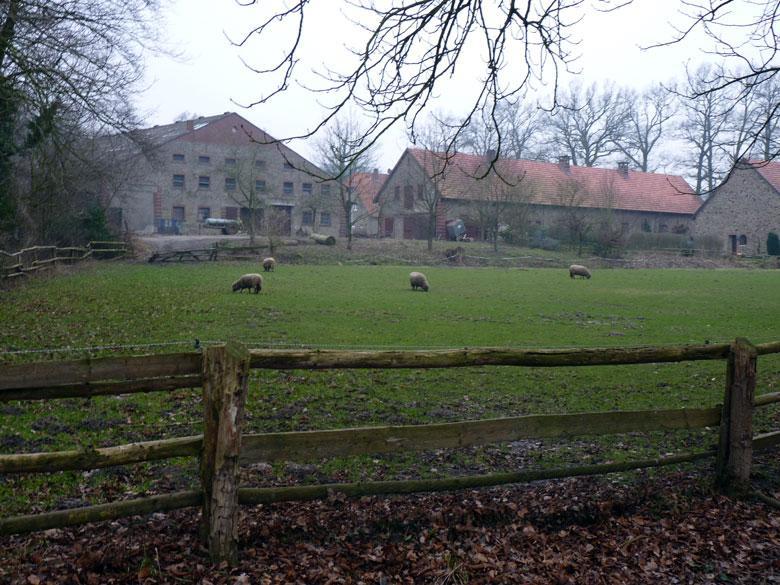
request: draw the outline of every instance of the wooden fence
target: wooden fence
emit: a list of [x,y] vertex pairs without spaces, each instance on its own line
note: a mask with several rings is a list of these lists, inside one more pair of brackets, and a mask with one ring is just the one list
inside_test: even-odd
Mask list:
[[[0,455],[0,474],[83,470],[187,456],[200,458],[201,489],[53,512],[0,518],[0,534],[19,533],[194,506],[202,506],[204,534],[213,560],[234,562],[237,557],[237,505],[323,498],[333,491],[353,496],[461,489],[655,467],[714,457],[716,481],[725,491],[748,488],[753,450],[780,444],[780,431],[752,436],[753,409],[780,401],[780,391],[754,398],[757,357],[780,352],[780,341],[756,346],[741,338],[729,344],[658,347],[529,350],[513,349],[477,349],[418,351],[251,350],[234,343],[206,348],[201,352],[6,365],[0,375],[0,401],[86,397],[203,387],[204,435],[136,443],[104,448],[43,453]],[[727,360],[724,405],[706,408],[540,415],[408,426],[389,426],[316,431],[242,434],[242,422],[250,369],[429,368],[488,366],[552,367],[682,362],[696,360]],[[554,469],[423,480],[314,485],[272,488],[241,488],[237,483],[239,464],[445,448],[457,448],[531,438],[567,438],[575,436],[708,427],[720,426],[719,444],[708,449],[652,459]]]
[[0,280],[21,277],[50,268],[58,264],[73,264],[90,258],[97,259],[103,259],[123,257],[128,253],[126,242],[116,241],[92,241],[85,247],[36,246],[13,253],[0,250]]

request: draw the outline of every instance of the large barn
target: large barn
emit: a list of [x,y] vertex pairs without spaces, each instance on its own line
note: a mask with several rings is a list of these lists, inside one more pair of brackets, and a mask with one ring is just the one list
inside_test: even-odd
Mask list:
[[339,190],[337,181],[324,181],[325,172],[236,113],[227,112],[219,115],[186,120],[133,132],[132,143],[143,147],[133,156],[136,176],[113,199],[110,216],[132,232],[151,233],[156,232],[185,234],[204,233],[207,218],[249,221],[250,209],[257,217],[274,213],[275,229],[281,235],[290,235],[302,229],[332,235],[339,235],[342,214],[338,199]]
[[486,202],[500,202],[508,211],[514,206],[525,205],[529,211],[529,229],[551,228],[569,221],[573,214],[578,214],[584,222],[596,225],[608,220],[627,233],[634,231],[687,234],[691,231],[694,215],[703,202],[681,176],[634,171],[622,163],[614,169],[570,165],[568,157],[561,157],[557,163],[515,159],[498,159],[494,165],[495,172],[489,172],[488,161],[494,157],[461,153],[447,155],[426,150],[410,148],[404,152],[377,196],[380,234],[384,237],[411,239],[427,238],[430,203],[435,200],[435,238],[447,238],[448,220],[463,219],[469,236],[480,238],[485,236],[480,220],[480,206]]

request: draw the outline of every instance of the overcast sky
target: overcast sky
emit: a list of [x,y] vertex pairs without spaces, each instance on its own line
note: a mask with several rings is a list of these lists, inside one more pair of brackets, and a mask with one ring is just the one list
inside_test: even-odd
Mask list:
[[[316,123],[322,111],[314,95],[296,86],[275,103],[248,108],[241,107],[258,99],[271,86],[261,76],[249,70],[241,61],[241,57],[251,63],[273,48],[250,43],[244,50],[233,47],[225,36],[238,39],[260,20],[257,7],[239,7],[231,0],[172,0],[170,9],[166,13],[163,37],[172,49],[181,53],[181,57],[153,56],[147,62],[147,84],[139,103],[148,125],[170,123],[184,112],[197,115],[211,115],[233,110],[277,138],[300,134]],[[640,47],[667,40],[673,35],[670,21],[681,26],[685,21],[677,15],[680,0],[636,0],[634,4],[609,14],[587,9],[584,21],[578,29],[582,58],[575,67],[580,71],[583,82],[610,81],[639,89],[683,75],[685,63],[695,64],[704,60],[702,37],[693,37],[683,44],[643,51]],[[321,12],[313,13],[304,55],[311,60],[308,65],[316,67],[327,61],[338,60],[341,48],[354,34],[348,22],[336,8],[342,2],[328,1],[311,4]],[[469,80],[477,80],[481,74],[475,62],[460,70],[460,76],[435,106],[439,109],[458,115],[468,107],[457,88],[468,86]],[[393,166],[407,144],[405,130],[400,128],[383,140],[378,153],[378,166],[383,169]],[[311,145],[297,142],[290,145],[304,156],[312,157]],[[302,68],[299,76],[317,81]]]

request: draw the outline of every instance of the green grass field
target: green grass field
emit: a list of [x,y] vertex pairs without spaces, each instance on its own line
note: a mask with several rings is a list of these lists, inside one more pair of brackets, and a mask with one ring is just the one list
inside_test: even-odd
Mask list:
[[[262,294],[232,293],[229,286],[240,274],[258,270],[254,264],[150,265],[110,264],[31,282],[0,296],[0,363],[76,357],[187,350],[196,338],[205,343],[235,339],[252,347],[271,346],[426,348],[493,346],[532,347],[595,347],[727,342],[741,335],[756,343],[780,340],[780,270],[599,270],[591,280],[570,280],[562,269],[424,268],[432,286],[429,294],[410,291],[407,266],[284,266],[266,275]],[[725,362],[701,362],[684,364],[546,369],[482,368],[418,371],[254,372],[247,411],[247,429],[254,432],[471,419],[520,414],[708,406],[722,401]],[[198,390],[183,390],[172,393],[0,405],[0,452],[9,453],[108,445],[201,432]],[[431,454],[317,462],[316,477],[334,480],[440,475],[572,462],[613,460],[712,444],[714,432],[697,431],[525,445],[508,445]],[[18,511],[62,505],[63,498],[95,501],[113,496],[120,485],[131,484],[134,492],[155,487],[163,479],[177,486],[194,483],[194,463],[164,463],[117,470],[0,478],[0,508]],[[780,388],[780,358],[767,356],[759,360],[759,394]],[[777,409],[767,409],[757,421],[758,431],[780,426]],[[281,465],[264,482],[291,482]],[[73,351],[84,347],[147,346],[89,351]],[[43,349],[59,349],[49,353],[31,353]]]

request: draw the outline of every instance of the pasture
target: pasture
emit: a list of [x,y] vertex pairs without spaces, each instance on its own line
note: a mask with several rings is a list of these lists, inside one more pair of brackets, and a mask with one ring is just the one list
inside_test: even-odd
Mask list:
[[[104,355],[183,351],[195,345],[235,339],[253,347],[441,348],[495,346],[536,348],[624,346],[727,342],[741,335],[756,343],[780,340],[780,272],[740,270],[599,270],[591,280],[570,280],[565,269],[423,268],[432,286],[429,293],[410,291],[407,266],[282,266],[267,275],[261,294],[231,293],[230,284],[241,274],[260,270],[256,264],[165,266],[114,264],[33,282],[2,294],[0,305],[0,363]],[[527,414],[710,406],[721,402],[726,364],[719,362],[660,365],[542,369],[480,368],[417,371],[254,372],[250,382],[246,428],[248,432],[319,429],[378,424],[409,424]],[[324,479],[332,481],[436,476],[608,460],[671,452],[684,446],[706,446],[716,442],[714,429],[573,442],[527,441],[519,444],[402,456],[398,455],[306,462],[247,470],[246,482],[265,485]],[[198,390],[182,390],[171,393],[0,405],[0,453],[29,452],[113,444],[201,433],[200,399]],[[0,478],[0,507],[12,513],[59,507],[149,490],[189,486],[195,481],[196,465],[166,463],[90,472]],[[777,390],[780,385],[780,358],[769,356],[760,358],[758,394]],[[757,432],[778,427],[778,410],[770,408],[757,418]],[[49,353],[29,353],[41,349],[59,349]]]

